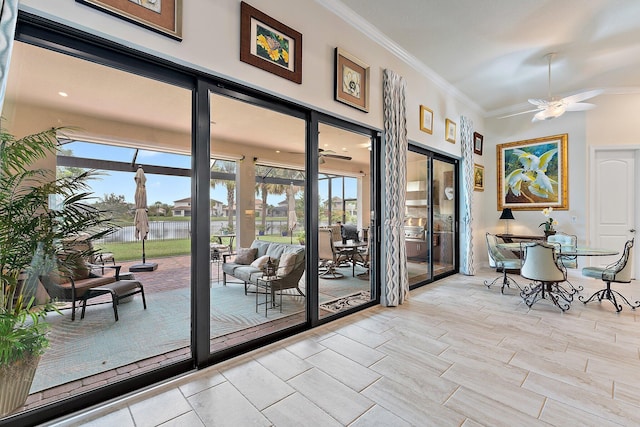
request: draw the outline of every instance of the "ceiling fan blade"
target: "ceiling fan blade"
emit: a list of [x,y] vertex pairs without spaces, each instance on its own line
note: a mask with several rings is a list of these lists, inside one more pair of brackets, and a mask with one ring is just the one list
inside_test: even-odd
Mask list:
[[538,108],[530,110],[529,110],[511,114],[503,116],[498,117],[496,118],[501,119],[511,117],[528,113],[540,111],[541,109],[542,108]]
[[594,97],[600,95],[604,91],[601,89],[592,90],[583,92],[566,97],[561,100],[563,102],[568,104],[577,103]]
[[528,102],[539,107],[540,108],[544,108],[550,103],[546,100],[542,99],[538,99],[530,98],[532,99],[528,99]]
[[331,158],[333,158],[343,160],[352,160],[352,157],[348,156],[341,155],[335,154],[321,154],[320,157]]
[[596,105],[591,103],[574,103],[567,105],[566,110],[567,111],[584,111],[593,109],[597,106]]

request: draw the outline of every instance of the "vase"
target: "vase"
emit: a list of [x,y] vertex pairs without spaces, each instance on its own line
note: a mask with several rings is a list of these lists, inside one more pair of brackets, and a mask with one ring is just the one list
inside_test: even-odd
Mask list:
[[544,230],[545,237],[547,237],[551,235],[555,235],[556,233],[556,231],[554,230]]
[[0,366],[0,417],[3,417],[22,407],[27,399],[38,364],[41,356],[27,356],[8,365]]

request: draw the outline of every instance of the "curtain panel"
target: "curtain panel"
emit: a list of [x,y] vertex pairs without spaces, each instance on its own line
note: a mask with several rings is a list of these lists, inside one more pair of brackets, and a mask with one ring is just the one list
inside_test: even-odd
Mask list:
[[385,190],[386,196],[384,214],[384,232],[385,242],[384,246],[385,272],[382,288],[382,303],[387,306],[396,306],[403,303],[409,297],[409,287],[404,230],[406,189],[406,172],[408,141],[407,136],[406,113],[406,84],[403,78],[391,70],[385,69],[383,79],[384,138],[385,144]]
[[0,115],[1,117],[4,101],[7,81],[11,54],[13,45],[18,12],[18,0],[2,0],[0,8]]
[[465,116],[461,116],[460,120],[461,126],[461,153],[462,157],[461,178],[461,191],[462,199],[460,241],[461,239],[461,252],[460,273],[467,275],[475,275],[473,260],[473,232],[472,228],[473,222],[473,211],[472,207],[474,188],[474,177],[473,124],[471,120]]

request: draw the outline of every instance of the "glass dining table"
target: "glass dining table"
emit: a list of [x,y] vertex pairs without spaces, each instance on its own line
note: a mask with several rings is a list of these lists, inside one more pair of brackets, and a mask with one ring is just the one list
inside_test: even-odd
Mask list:
[[[557,284],[549,283],[526,287],[521,292],[521,296],[529,306],[536,300],[537,295],[541,294],[541,298],[545,298],[545,292],[555,292],[556,297],[560,297],[567,303],[562,307],[557,298],[553,299],[554,303],[564,311],[569,308],[569,304],[573,301],[573,296],[577,293],[583,290],[582,286],[575,287],[570,281],[565,280],[571,289],[566,289]],[[619,251],[605,248],[585,247],[563,247],[558,244],[551,243],[550,245],[556,246],[557,254],[568,257],[587,256],[609,256],[618,255]],[[521,259],[526,247],[531,245],[540,244],[540,242],[532,242],[518,242],[500,243],[496,244],[497,248],[510,251]]]
[[[618,255],[619,251],[611,249],[588,247],[564,248],[556,244],[555,246],[558,246],[558,254],[566,256],[609,256]],[[525,246],[535,244],[534,242],[511,242],[509,243],[499,243],[495,245],[500,249],[510,250],[520,256]]]

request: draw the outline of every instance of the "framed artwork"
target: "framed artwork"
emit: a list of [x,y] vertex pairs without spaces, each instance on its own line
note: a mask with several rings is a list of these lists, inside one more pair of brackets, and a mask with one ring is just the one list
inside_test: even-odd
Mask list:
[[433,128],[433,111],[425,106],[420,105],[420,129],[428,134],[432,134]]
[[78,2],[90,6],[151,30],[167,36],[179,41],[182,40],[182,0],[75,0]]
[[257,67],[299,84],[302,84],[302,34],[256,9],[245,2],[241,2],[240,60]]
[[448,141],[455,144],[456,140],[456,123],[447,118],[445,121],[445,129],[446,141]]
[[539,210],[546,207],[563,210],[568,209],[568,134],[551,136],[496,145],[497,165],[497,209],[510,208],[514,210]]
[[474,191],[484,191],[484,166],[478,164],[474,164]]
[[369,80],[370,68],[371,67],[354,56],[339,48],[335,48],[335,100],[346,104],[365,112],[369,112]]
[[483,135],[480,134],[476,132],[473,133],[474,149],[474,153],[477,154],[482,155],[483,147]]

